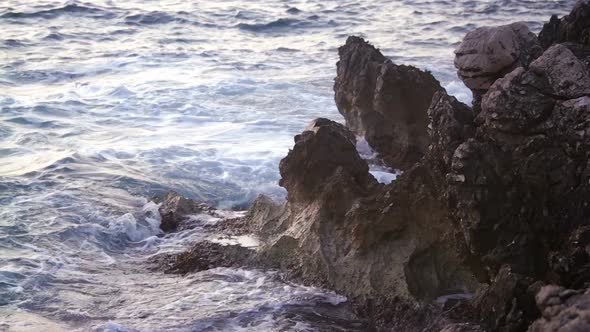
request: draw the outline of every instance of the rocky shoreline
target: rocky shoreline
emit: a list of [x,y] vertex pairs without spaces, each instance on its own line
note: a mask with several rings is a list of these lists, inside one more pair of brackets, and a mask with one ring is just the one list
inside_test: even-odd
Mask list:
[[[220,266],[243,266],[278,269],[290,280],[329,288],[348,297],[359,315],[368,318],[376,331],[589,331],[590,227],[590,1],[582,0],[563,18],[552,17],[537,37],[522,23],[482,28],[468,33],[456,51],[455,63],[459,76],[474,93],[473,106],[467,106],[448,94],[431,74],[413,67],[394,64],[365,40],[351,36],[340,49],[334,90],[336,103],[346,122],[346,126],[324,118],[315,119],[295,140],[293,148],[280,163],[281,185],[288,191],[287,201],[279,205],[263,195],[256,200],[245,217],[225,220],[213,226],[228,235],[254,234],[262,244],[255,249],[202,241],[184,253],[153,258],[154,268],[171,273],[189,273]],[[166,232],[191,227],[188,216],[196,212],[216,214],[214,209],[171,193],[161,202],[162,228]],[[380,184],[372,175],[356,148],[356,136],[364,137],[387,166],[404,171],[392,184]]]

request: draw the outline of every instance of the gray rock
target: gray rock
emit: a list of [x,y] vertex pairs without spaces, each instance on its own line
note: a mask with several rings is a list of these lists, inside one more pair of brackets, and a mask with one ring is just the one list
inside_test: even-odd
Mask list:
[[493,27],[481,27],[467,34],[455,51],[455,66],[458,70],[458,76],[462,79],[466,86],[474,92],[474,107],[478,107],[478,101],[481,95],[498,79],[519,67],[527,68],[530,63],[542,53],[542,49],[536,37],[524,23],[513,23],[508,25]]

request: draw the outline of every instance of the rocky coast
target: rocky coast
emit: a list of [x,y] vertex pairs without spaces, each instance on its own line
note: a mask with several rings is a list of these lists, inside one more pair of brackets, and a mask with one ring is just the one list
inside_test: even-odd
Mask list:
[[[334,87],[336,104],[347,125],[323,118],[314,119],[301,134],[294,137],[294,146],[280,164],[281,186],[287,190],[287,201],[280,204],[260,195],[243,218],[226,219],[213,226],[229,236],[252,234],[261,242],[257,249],[200,241],[185,253],[153,258],[154,268],[171,273],[188,273],[221,266],[247,266],[280,270],[287,279],[331,289],[348,297],[358,314],[371,322],[372,329],[380,331],[522,331],[543,332],[590,331],[590,116],[590,1],[581,0],[565,18],[552,17],[537,37],[522,23],[477,29],[467,34],[457,48],[455,62],[459,76],[474,95],[473,105],[466,105],[449,95],[432,75],[415,67],[395,64],[364,39],[350,36],[340,50]],[[191,226],[189,215],[197,211],[215,214],[215,209],[171,193],[161,201],[162,229],[169,232]],[[387,167],[403,171],[392,184],[381,184],[369,172],[369,166],[355,148],[359,137],[367,141]]]

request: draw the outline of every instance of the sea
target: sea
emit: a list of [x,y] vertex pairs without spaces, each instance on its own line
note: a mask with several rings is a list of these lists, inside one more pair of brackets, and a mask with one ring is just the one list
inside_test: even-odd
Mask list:
[[[202,227],[171,234],[162,234],[159,229],[160,217],[154,198],[171,190],[220,209],[228,216],[240,216],[260,193],[281,202],[286,193],[279,185],[278,163],[293,145],[293,135],[300,133],[313,118],[324,117],[343,122],[334,102],[333,87],[339,48],[350,34],[368,39],[395,63],[413,65],[431,72],[453,96],[469,104],[472,94],[458,79],[453,64],[453,51],[465,34],[478,27],[523,21],[536,33],[552,14],[567,15],[575,0],[340,0],[272,0],[250,1],[222,0],[107,0],[85,1],[41,0],[0,0],[0,331],[366,331],[367,322],[351,313],[347,298],[328,290],[291,283],[273,271],[232,268],[218,268],[182,276],[150,270],[150,258],[158,254],[180,252],[199,240],[217,238]],[[382,182],[394,181],[396,172],[374,165],[371,172]],[[362,140],[358,147],[365,157],[371,155],[370,148]],[[201,215],[204,224],[216,221]]]

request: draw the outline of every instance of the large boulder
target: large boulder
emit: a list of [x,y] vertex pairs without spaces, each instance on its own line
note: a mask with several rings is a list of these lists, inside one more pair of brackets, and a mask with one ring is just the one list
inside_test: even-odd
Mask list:
[[524,23],[512,23],[512,24],[495,27],[482,27],[468,33],[455,51],[455,66],[458,70],[458,76],[462,79],[466,86],[472,90],[474,95],[474,105],[476,114],[479,110],[479,104],[481,97],[494,82],[508,73],[519,67],[526,67],[543,52],[537,38]]
[[549,22],[545,24],[542,30],[539,34],[539,39],[541,44],[545,49],[556,43],[572,42],[590,46],[590,0],[579,0],[569,15],[567,15],[560,19],[556,15],[552,16]]
[[356,134],[365,138],[371,147],[379,153],[388,166],[400,169],[407,169],[420,159],[425,154],[430,142],[427,132],[428,117],[427,110],[435,92],[442,90],[439,83],[430,73],[422,71],[412,66],[396,65],[384,56],[381,52],[361,38],[352,36],[347,39],[345,45],[339,48],[340,59],[337,65],[337,74],[334,87],[336,104],[340,113],[344,116],[348,128]]

